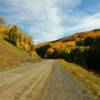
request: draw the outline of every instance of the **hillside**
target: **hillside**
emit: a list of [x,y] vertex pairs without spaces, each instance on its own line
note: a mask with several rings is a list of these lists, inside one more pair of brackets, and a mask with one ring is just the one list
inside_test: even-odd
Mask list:
[[64,38],[56,41],[54,42],[59,42],[66,43],[66,46],[77,46],[77,43],[79,43],[83,41],[88,37],[93,38],[91,39],[95,39],[99,37],[100,37],[100,29],[95,29],[95,30],[83,32],[79,33],[75,33],[74,35],[67,37]]
[[35,62],[39,60],[38,56],[35,54],[34,53],[34,57],[31,57],[31,55],[23,50],[20,49],[16,47],[10,43],[4,40],[0,40],[0,69],[10,67],[14,67],[18,65],[32,62]]
[[[71,36],[62,38],[61,39],[49,42],[45,42],[35,46],[34,47],[38,52],[38,49],[45,48],[47,45],[47,50],[50,48],[56,49],[67,48],[76,48],[78,46],[83,46],[81,47],[85,46],[84,47],[86,46],[84,43],[82,45],[82,41],[83,42],[88,38],[90,38],[94,40],[95,40],[100,37],[100,29],[97,29],[89,31],[78,33],[76,33]],[[89,43],[92,44],[94,43]],[[86,45],[88,46],[90,45]]]
[[74,47],[78,45],[75,43],[80,42],[84,40],[88,37],[95,39],[98,37],[100,37],[100,29],[96,29],[94,30],[89,31],[78,33],[76,33],[71,36],[62,38],[61,39],[49,42],[45,42],[35,46],[34,48],[36,49],[42,47],[46,45],[51,45],[49,46],[53,45],[54,47],[55,44],[59,44],[59,42],[62,46],[63,44],[63,47],[70,47],[68,46]]
[[34,49],[33,40],[33,38],[26,33],[21,30],[20,27],[19,27],[16,25],[9,25],[5,24],[5,20],[2,18],[0,18],[0,69],[4,69],[5,68],[19,66],[17,65],[33,62],[38,61],[40,58],[36,53]]
[[74,35],[67,37],[54,41],[40,44],[37,46],[35,48],[38,54],[43,58],[59,59],[60,58],[67,60],[67,61],[76,63],[88,69],[97,70],[95,71],[100,71],[100,68],[97,66],[100,66],[99,60],[100,58],[100,29],[95,29],[95,30],[78,33],[75,33]]

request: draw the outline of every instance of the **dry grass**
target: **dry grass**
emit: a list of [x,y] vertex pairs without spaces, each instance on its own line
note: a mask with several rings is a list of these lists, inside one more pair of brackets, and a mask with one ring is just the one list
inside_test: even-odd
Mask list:
[[99,98],[100,96],[100,76],[99,76],[95,74],[93,73],[95,72],[90,72],[83,68],[73,63],[70,63],[63,60],[60,60],[60,63],[65,67],[75,76],[77,76],[75,77],[83,82],[81,83],[84,83],[87,89],[87,90],[91,90],[93,93],[94,94],[98,96]]
[[20,65],[22,63],[32,62],[36,62],[38,59],[38,57],[35,52],[33,55],[33,57],[31,57],[31,54],[29,54],[22,50],[18,48],[6,41],[2,39],[0,41],[0,70],[7,69],[8,69],[9,66],[9,68],[14,67]]

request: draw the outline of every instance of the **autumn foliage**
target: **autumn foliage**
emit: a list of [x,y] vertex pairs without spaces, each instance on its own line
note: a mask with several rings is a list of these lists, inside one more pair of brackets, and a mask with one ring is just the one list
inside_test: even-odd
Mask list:
[[5,22],[3,18],[0,18],[0,37],[1,37],[6,40],[8,41],[17,47],[24,50],[28,52],[31,52],[33,49],[33,41],[32,37],[25,34],[20,28],[15,25],[9,26],[10,25],[5,25]]
[[40,55],[42,55],[41,57],[49,59],[61,59],[61,58],[66,60],[70,62],[73,62],[82,66],[87,69],[91,70],[95,70],[96,72],[100,72],[100,62],[99,64],[100,60],[100,30],[98,29],[95,30],[86,32],[84,32],[75,34],[69,37],[58,40],[51,42],[48,43],[41,46],[37,46],[37,48],[38,52],[36,52]]

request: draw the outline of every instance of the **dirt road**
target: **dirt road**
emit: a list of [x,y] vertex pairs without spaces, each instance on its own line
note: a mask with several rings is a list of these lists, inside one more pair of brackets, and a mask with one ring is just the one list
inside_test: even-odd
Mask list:
[[84,88],[80,85],[78,81],[77,81],[62,67],[56,62],[58,61],[52,60],[46,60],[33,64],[29,64],[23,67],[14,69],[8,71],[2,72],[0,72],[0,100],[93,100],[93,98],[91,94],[86,93]]

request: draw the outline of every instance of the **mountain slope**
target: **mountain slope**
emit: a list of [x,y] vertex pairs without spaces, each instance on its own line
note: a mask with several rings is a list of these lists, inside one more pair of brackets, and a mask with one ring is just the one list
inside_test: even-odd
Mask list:
[[36,50],[39,55],[44,58],[55,59],[61,59],[61,58],[66,60],[70,62],[73,62],[82,66],[88,69],[90,69],[100,72],[100,67],[99,69],[100,63],[99,64],[100,60],[100,29],[98,29],[94,30],[80,33],[77,33],[69,37],[67,37],[54,41],[41,44],[36,47]]
[[[68,48],[76,48],[78,46],[82,46],[86,47],[82,44],[79,43],[84,42],[84,40],[88,38],[88,37],[94,40],[98,38],[100,38],[100,29],[96,29],[94,30],[89,31],[78,33],[76,33],[71,36],[59,39],[59,40],[48,42],[42,43],[38,45],[37,45],[34,47],[37,51],[38,54],[38,51],[44,49],[46,46],[48,51],[49,48],[55,49],[58,49],[65,48],[63,49]],[[45,52],[46,54],[46,49]]]
[[57,41],[62,42],[74,41],[78,39],[76,38],[81,39],[85,39],[86,37],[90,37],[95,38],[100,36],[100,29],[94,29],[94,30],[82,32],[73,34],[72,36],[67,37],[54,41],[55,42],[59,42]]
[[16,47],[10,43],[6,41],[3,39],[1,39],[0,42],[0,65],[1,69],[3,67],[12,67],[16,65],[16,66],[22,63],[33,62],[38,60],[38,56],[35,54],[34,53],[34,57],[30,57],[32,56],[23,50]]

